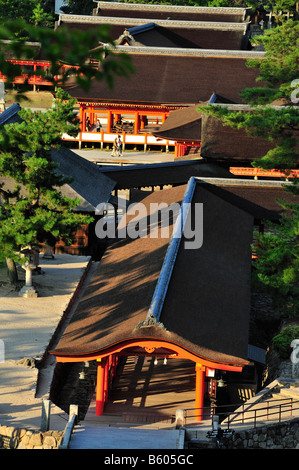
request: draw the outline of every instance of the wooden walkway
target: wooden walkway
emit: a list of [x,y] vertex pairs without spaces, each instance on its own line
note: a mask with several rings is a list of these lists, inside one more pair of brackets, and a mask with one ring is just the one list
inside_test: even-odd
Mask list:
[[95,416],[95,397],[91,402],[84,421],[101,426],[129,426],[135,423],[137,425],[173,428],[177,409],[191,409],[195,407],[195,374],[194,365],[191,361],[175,359],[168,359],[167,364],[163,365],[163,359],[158,359],[158,363],[154,365],[154,357],[147,360],[141,356],[136,362],[133,357],[123,358],[124,363],[119,365],[108,400],[105,407],[103,416]]

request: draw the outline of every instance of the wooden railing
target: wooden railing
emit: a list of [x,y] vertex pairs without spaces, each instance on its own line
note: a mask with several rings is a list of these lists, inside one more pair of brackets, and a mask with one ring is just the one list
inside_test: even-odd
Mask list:
[[[176,141],[170,141],[166,139],[157,138],[149,133],[144,132],[137,134],[123,132],[119,135],[121,136],[123,152],[126,145],[135,145],[143,146],[145,152],[148,146],[159,146],[168,148],[168,146],[174,146]],[[103,128],[100,132],[80,132],[77,137],[73,138],[65,134],[63,135],[62,140],[68,141],[79,142],[79,147],[83,143],[92,143],[94,144],[99,143],[102,150],[105,145],[110,145],[114,142],[115,138],[118,134],[104,132]]]
[[290,170],[290,174],[286,175],[284,172],[272,169],[273,170],[263,170],[258,168],[236,167],[230,167],[229,171],[233,174],[239,176],[253,176],[256,180],[259,177],[285,178],[290,178],[299,177],[299,170]]

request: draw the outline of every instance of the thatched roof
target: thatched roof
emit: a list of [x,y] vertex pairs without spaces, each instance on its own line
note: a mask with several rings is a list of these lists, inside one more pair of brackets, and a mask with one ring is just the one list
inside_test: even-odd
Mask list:
[[242,103],[239,93],[240,89],[254,86],[257,75],[257,71],[246,66],[246,60],[251,57],[264,57],[263,53],[258,54],[245,51],[210,51],[195,49],[155,48],[118,46],[116,52],[126,52],[131,57],[135,72],[130,78],[116,77],[113,90],[109,89],[103,81],[94,81],[89,92],[84,91],[74,84],[67,86],[68,92],[80,102],[87,101],[91,102],[148,104],[181,106],[192,105],[209,100],[213,91],[235,103]]
[[105,2],[99,1],[94,11],[94,15],[109,17],[145,18],[161,19],[164,20],[168,19],[180,21],[206,21],[221,22],[242,23],[246,18],[249,10],[245,8],[227,8],[188,6],[176,5],[136,4],[117,2]]
[[[108,201],[115,186],[115,182],[107,176],[98,171],[96,165],[81,157],[62,145],[59,149],[51,148],[51,158],[53,162],[59,165],[56,170],[56,173],[65,177],[70,177],[74,180],[70,183],[62,186],[59,190],[67,197],[80,199],[80,203],[76,210],[83,211],[94,212],[98,204]],[[18,114],[21,108],[18,104],[14,104],[3,112],[0,116],[0,124],[6,125],[17,122],[20,123],[24,120]],[[0,181],[5,182],[5,186],[9,189],[13,189],[15,182],[9,178],[2,178]]]
[[74,178],[72,182],[62,187],[61,190],[67,196],[73,198],[79,198],[81,201],[80,205],[75,209],[78,210],[93,212],[100,203],[108,201],[115,186],[115,181],[100,172],[96,166],[96,165],[81,157],[65,147],[61,147],[59,150],[52,149],[51,153],[51,157],[54,162],[59,164],[59,166],[56,170],[57,173],[65,176]]
[[[170,140],[192,142],[201,140],[200,156],[210,161],[225,162],[231,162],[246,163],[262,157],[276,145],[275,141],[270,142],[267,138],[250,136],[244,129],[234,129],[227,125],[223,125],[221,121],[214,117],[201,112],[200,109],[203,104],[188,106],[178,110],[172,111],[169,116],[157,131],[153,131],[156,137],[166,138]],[[223,106],[232,111],[250,113],[252,108],[248,105],[227,103],[224,103],[225,99],[213,93],[211,96],[216,100],[212,102],[214,106]],[[283,107],[270,105],[275,109],[279,110]],[[294,129],[294,136],[298,131],[298,129]]]
[[[253,217],[242,210],[234,206],[206,189],[206,183],[200,183],[196,184],[191,207],[196,203],[203,203],[203,245],[198,249],[186,249],[183,237],[175,260],[172,264],[173,269],[159,319],[163,327],[146,321],[163,263],[168,258],[167,249],[170,243],[170,238],[149,238],[125,239],[114,243],[108,250],[101,261],[70,323],[53,353],[58,356],[69,356],[82,357],[91,353],[103,353],[110,347],[130,339],[142,338],[146,339],[165,340],[179,345],[201,358],[212,360],[224,364],[243,365],[247,360],[249,311],[250,307],[250,288],[249,283],[251,260],[250,244],[252,240]],[[153,203],[165,202],[169,205],[176,202],[181,202],[186,192],[186,185],[153,193],[142,201],[149,211]]]
[[202,113],[202,128],[201,155],[205,158],[218,160],[241,161],[252,161],[262,157],[271,149],[275,147],[275,143],[269,142],[266,138],[249,136],[244,129],[234,129],[229,126],[223,126],[221,122],[212,116],[208,116]]
[[104,167],[100,168],[101,173],[107,176],[115,182],[118,189],[127,189],[148,187],[170,185],[179,185],[186,184],[192,176],[202,177],[235,178],[228,171],[214,164],[208,164],[203,160],[189,161],[179,162],[170,162],[159,164],[151,164],[133,165],[118,167]]
[[198,106],[194,105],[179,109],[171,112],[165,121],[161,126],[158,131],[154,131],[153,134],[158,137],[169,139],[177,141],[201,141],[202,122],[201,118],[201,114],[198,110]]
[[113,40],[118,44],[122,44],[121,40],[126,31],[129,31],[131,38],[129,45],[134,39],[136,45],[143,45],[149,47],[172,47],[229,50],[243,50],[251,49],[247,24],[238,24],[210,22],[157,20],[158,19],[137,19],[133,17],[128,18],[110,17],[90,17],[74,15],[65,15],[61,14],[59,18],[58,27],[64,26],[70,30],[77,29],[84,31],[98,28],[102,25],[109,25],[109,32]]

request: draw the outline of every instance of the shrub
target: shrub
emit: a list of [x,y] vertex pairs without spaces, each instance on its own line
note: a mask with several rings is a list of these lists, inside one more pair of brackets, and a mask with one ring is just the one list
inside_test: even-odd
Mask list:
[[272,342],[274,347],[277,351],[282,359],[286,359],[290,357],[292,350],[291,346],[291,342],[295,339],[299,339],[299,326],[295,326],[289,325],[288,326],[281,330],[281,332],[273,338]]

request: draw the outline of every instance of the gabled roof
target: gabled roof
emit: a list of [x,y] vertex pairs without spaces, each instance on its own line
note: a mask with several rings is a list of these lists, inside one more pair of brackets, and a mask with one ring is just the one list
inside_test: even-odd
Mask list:
[[[86,16],[78,15],[60,14],[57,24],[57,28],[64,26],[70,29],[80,29],[82,30],[99,28],[99,26],[108,24],[110,28],[109,32],[113,40],[117,41],[124,31],[136,28],[141,28],[144,32],[138,34],[138,41],[146,46],[159,47],[184,47],[192,48],[233,50],[248,49],[251,47],[248,41],[248,23],[234,23],[207,21],[208,22],[190,21],[179,21],[175,20],[150,18]],[[148,25],[152,26],[150,29]]]
[[299,204],[299,196],[286,191],[286,187],[292,184],[291,182],[285,182],[269,180],[255,180],[236,178],[219,178],[205,177],[200,180],[209,184],[205,187],[209,190],[213,190],[214,193],[228,202],[243,210],[254,217],[254,220],[258,223],[262,221],[269,220],[275,222],[279,221],[282,214],[288,212],[284,211],[278,201],[281,200]]
[[[73,199],[77,197],[80,201],[78,206],[73,210],[84,212],[95,212],[96,207],[101,203],[108,201],[115,186],[115,182],[105,175],[97,171],[96,166],[76,154],[65,148],[58,150],[53,150],[51,153],[52,160],[56,163],[60,163],[60,167],[55,172],[66,177],[72,177],[73,181],[60,187],[59,191],[65,196]],[[0,176],[0,183],[4,183],[3,190],[13,190],[17,183],[11,178]],[[20,193],[26,194],[25,190]]]
[[120,167],[102,167],[98,171],[115,181],[117,189],[137,189],[147,187],[170,185],[182,185],[187,183],[192,176],[202,177],[231,178],[235,177],[226,170],[215,164],[208,164],[204,159],[200,160],[179,161],[173,162],[124,166]]
[[[275,142],[269,141],[265,138],[252,136],[246,133],[245,129],[235,129],[229,126],[223,125],[221,121],[215,117],[200,112],[200,105],[194,105],[170,112],[168,117],[158,130],[153,132],[154,136],[177,141],[192,141],[201,140],[201,157],[210,161],[249,162],[262,157],[271,149],[275,147]],[[248,105],[225,103],[226,100],[213,92],[208,103],[218,107],[223,106],[232,111],[250,112],[253,109]],[[283,106],[272,106],[273,108],[279,110]],[[293,129],[294,135],[299,130]]]
[[94,15],[99,16],[121,17],[140,18],[169,19],[174,20],[189,21],[192,19],[194,21],[235,22],[233,23],[243,22],[246,18],[250,9],[246,8],[227,8],[191,6],[154,4],[135,4],[120,2],[105,2],[99,1],[96,8],[94,10]]
[[115,44],[120,45],[147,46],[145,47],[183,47],[196,48],[197,46],[196,42],[186,39],[181,35],[171,31],[167,28],[158,25],[154,23],[147,23],[142,25],[125,29],[123,33],[115,40]]
[[108,201],[115,186],[115,182],[107,176],[98,171],[96,165],[81,157],[67,148],[62,146],[59,150],[52,149],[51,153],[51,157],[54,162],[60,164],[56,171],[58,174],[73,178],[73,181],[67,185],[64,185],[61,189],[66,196],[73,198],[79,198],[81,201],[80,205],[75,209],[78,210],[94,212],[96,208],[100,203]]
[[104,82],[94,81],[89,92],[84,91],[77,86],[68,85],[67,89],[69,93],[80,101],[115,103],[149,104],[181,106],[185,106],[208,101],[213,91],[236,103],[242,103],[238,90],[248,87],[253,87],[256,83],[257,71],[246,66],[246,60],[250,58],[259,58],[264,57],[264,53],[256,53],[248,51],[228,51],[191,49],[136,47],[116,46],[116,52],[127,53],[131,57],[135,72],[127,79],[116,76],[113,90],[110,90]]
[[[248,135],[244,129],[234,129],[229,126],[224,126],[221,121],[212,116],[202,113],[201,151],[202,156],[211,160],[250,161],[263,157],[267,152],[275,147],[276,143],[265,138],[252,136]],[[224,106],[233,111],[240,111],[250,113],[251,109],[250,105],[228,104],[224,104],[215,102],[214,106],[222,107]],[[292,131],[295,136],[298,132],[298,128]],[[278,110],[282,108],[281,106],[271,106]]]
[[[61,187],[60,190],[65,196],[72,198],[79,198],[81,202],[75,210],[94,212],[98,204],[108,201],[115,186],[115,182],[99,171],[96,165],[81,157],[67,148],[62,146],[58,149],[51,149],[51,155],[52,161],[60,165],[56,170],[57,174],[73,178],[72,182]],[[13,105],[0,115],[0,124],[6,125],[15,122],[23,122],[18,113],[21,107],[17,104]],[[5,183],[4,188],[13,189],[15,183],[12,179],[3,177],[0,181]]]
[[195,106],[190,106],[170,112],[169,116],[167,117],[165,121],[161,126],[158,131],[154,131],[153,133],[155,136],[167,139],[171,136],[171,139],[176,141],[187,140],[194,141],[201,140],[201,135],[202,125],[201,114],[198,110],[198,105],[193,105]]
[[185,245],[186,238],[172,238],[168,237],[124,239],[113,243],[100,262],[80,303],[55,350],[50,352],[56,356],[83,357],[89,354],[103,354],[115,345],[123,343],[130,339],[153,339],[179,345],[198,357],[222,364],[244,365],[247,360],[249,315],[250,309],[250,288],[251,250],[253,217],[206,188],[208,184],[192,178],[187,185],[153,193],[142,201],[147,209],[147,214],[154,210],[154,204],[163,202],[168,205],[190,201],[192,212],[196,203],[203,203],[203,225],[196,228],[203,230],[203,245],[196,249],[187,249]]

